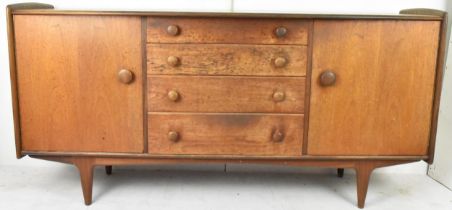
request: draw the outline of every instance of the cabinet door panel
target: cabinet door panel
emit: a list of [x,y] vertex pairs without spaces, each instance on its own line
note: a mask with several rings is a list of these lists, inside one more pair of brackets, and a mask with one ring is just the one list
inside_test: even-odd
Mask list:
[[[316,21],[314,25],[313,55],[309,126],[308,153],[312,155],[426,155],[428,147],[432,108],[434,81],[440,23],[436,21],[414,21],[368,20],[354,21],[341,20],[337,21]],[[322,86],[319,79],[321,74],[327,70],[332,70],[336,75],[336,83],[331,86]]]
[[[14,19],[16,44],[19,103],[22,140],[22,150],[31,151],[96,152],[143,152],[143,123],[141,21],[140,17],[80,16],[15,15]],[[120,69],[126,69],[134,73],[134,81],[128,85],[118,81],[117,74]]]

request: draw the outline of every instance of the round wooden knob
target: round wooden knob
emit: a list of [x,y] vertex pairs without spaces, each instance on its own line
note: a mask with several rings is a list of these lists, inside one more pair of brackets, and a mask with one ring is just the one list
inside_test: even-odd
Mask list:
[[169,56],[167,59],[167,63],[171,66],[175,67],[179,65],[180,63],[180,61],[178,57],[174,56]]
[[277,130],[273,132],[272,136],[272,140],[275,142],[279,142],[283,141],[284,137],[284,133],[282,131],[278,130]]
[[274,61],[274,63],[275,67],[279,68],[284,67],[287,63],[287,59],[283,57],[277,57]]
[[282,26],[281,27],[277,27],[275,30],[275,35],[279,38],[280,38],[284,37],[287,33],[288,29]]
[[285,96],[284,92],[278,91],[277,91],[273,93],[273,99],[275,102],[279,102],[284,101],[285,97]]
[[320,85],[325,86],[331,86],[335,84],[336,80],[336,74],[333,72],[328,70],[323,72],[322,72],[319,79]]
[[178,132],[174,131],[169,131],[168,134],[168,139],[173,142],[178,142],[180,138],[180,136]]
[[170,90],[172,91],[169,91],[167,95],[170,100],[175,102],[179,100],[180,96],[178,92],[174,90]]
[[126,84],[128,84],[132,82],[134,78],[134,76],[132,72],[128,70],[124,69],[121,69],[118,73],[118,80],[123,83]]
[[178,26],[176,25],[169,25],[167,28],[167,32],[169,35],[176,36],[179,34],[180,30]]

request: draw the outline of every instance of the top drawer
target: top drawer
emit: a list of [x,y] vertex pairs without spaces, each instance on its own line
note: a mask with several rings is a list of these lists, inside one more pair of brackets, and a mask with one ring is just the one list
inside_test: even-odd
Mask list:
[[288,19],[273,19],[217,18],[191,18],[169,17],[152,17],[147,19],[147,42],[152,43],[225,43],[248,44],[288,44],[307,45],[308,41],[308,34],[309,26],[313,21]]

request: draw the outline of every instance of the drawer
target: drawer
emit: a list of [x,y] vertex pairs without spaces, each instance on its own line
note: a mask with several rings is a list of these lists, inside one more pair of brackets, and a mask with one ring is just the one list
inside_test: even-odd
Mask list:
[[152,154],[175,154],[198,155],[263,155],[286,156],[301,156],[303,135],[304,116],[300,114],[285,115],[277,114],[195,114],[182,114],[152,113],[148,115],[148,151]]
[[169,17],[151,17],[147,19],[147,42],[154,43],[226,43],[249,44],[288,44],[307,45],[308,41],[308,31],[313,21],[307,20],[281,19],[243,18],[191,18]]
[[306,76],[307,50],[306,46],[280,45],[246,45],[224,44],[147,44],[147,60],[148,74],[174,74],[197,75],[245,75],[268,76]]
[[148,110],[154,112],[246,112],[251,113],[258,112],[295,113],[303,113],[304,109],[305,83],[305,77],[247,77],[225,76],[157,76],[148,76]]

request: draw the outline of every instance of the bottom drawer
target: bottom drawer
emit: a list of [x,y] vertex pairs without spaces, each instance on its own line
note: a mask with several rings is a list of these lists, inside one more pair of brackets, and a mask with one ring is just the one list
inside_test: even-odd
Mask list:
[[148,153],[156,154],[225,155],[268,156],[301,156],[302,148],[304,116],[301,114],[293,114],[289,115],[279,114],[194,114],[158,113],[152,113],[148,115]]

